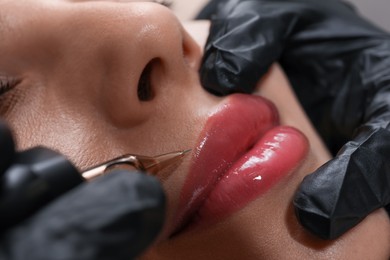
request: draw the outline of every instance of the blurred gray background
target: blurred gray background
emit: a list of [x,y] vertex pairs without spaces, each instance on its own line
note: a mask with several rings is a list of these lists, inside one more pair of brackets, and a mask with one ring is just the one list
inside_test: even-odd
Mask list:
[[389,32],[390,32],[390,0],[349,0],[349,2],[350,2],[356,6],[362,15],[368,18],[373,22]]

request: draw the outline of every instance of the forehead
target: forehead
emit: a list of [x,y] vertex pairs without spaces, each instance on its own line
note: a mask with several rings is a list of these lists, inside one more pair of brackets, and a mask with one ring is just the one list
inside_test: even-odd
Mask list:
[[[11,17],[9,16],[13,13],[12,10],[12,4],[7,1],[6,2],[8,3],[2,3],[5,2],[0,0],[0,32],[2,33],[5,31],[9,30],[10,25],[9,24]],[[1,33],[0,35],[2,35]]]
[[0,33],[6,33],[15,28],[24,24],[24,21],[30,20],[36,14],[39,9],[39,1],[33,2],[35,1],[26,1],[22,0],[14,1],[0,1]]

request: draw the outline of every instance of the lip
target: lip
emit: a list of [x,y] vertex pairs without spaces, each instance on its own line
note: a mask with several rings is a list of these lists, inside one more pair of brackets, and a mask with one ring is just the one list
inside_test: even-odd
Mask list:
[[267,191],[296,168],[306,156],[308,149],[308,143],[306,137],[300,132],[294,128],[279,125],[279,116],[276,107],[268,100],[258,96],[252,96],[240,94],[234,94],[213,114],[209,118],[199,138],[197,147],[194,152],[189,172],[181,191],[179,205],[175,221],[176,230],[175,235],[189,229],[208,226],[220,221],[244,207],[250,202],[259,197]]

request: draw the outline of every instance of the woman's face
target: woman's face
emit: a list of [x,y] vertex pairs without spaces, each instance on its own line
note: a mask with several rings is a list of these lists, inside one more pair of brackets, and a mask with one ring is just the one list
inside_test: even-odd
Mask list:
[[[380,257],[387,258],[389,254],[390,230],[387,216],[381,211],[376,212],[362,224],[337,241],[331,242],[320,241],[306,233],[297,223],[291,207],[291,199],[297,186],[305,175],[311,172],[329,157],[295,100],[281,71],[275,66],[259,85],[257,94],[262,96],[235,95],[225,98],[216,97],[204,91],[200,85],[198,77],[201,49],[167,8],[145,1],[0,0],[0,77],[1,81],[0,114],[13,128],[19,149],[43,144],[66,155],[82,170],[122,154],[132,153],[152,156],[173,151],[192,149],[190,153],[168,174],[159,175],[167,195],[168,202],[166,226],[156,242],[143,256],[148,259],[252,259],[313,258]],[[284,126],[293,125],[301,131]]]

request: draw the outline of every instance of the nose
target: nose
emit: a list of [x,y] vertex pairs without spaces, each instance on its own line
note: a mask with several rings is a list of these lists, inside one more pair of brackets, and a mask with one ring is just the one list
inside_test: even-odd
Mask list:
[[[185,30],[174,14],[166,7],[153,3],[138,2],[125,4],[120,8],[128,7],[132,14],[131,20],[115,24],[120,27],[117,40],[123,42],[124,52],[128,53],[131,60],[130,68],[125,68],[124,73],[132,73],[130,81],[130,90],[121,86],[123,91],[107,98],[114,102],[109,102],[113,117],[117,121],[130,120],[131,125],[137,124],[156,113],[156,109],[167,108],[166,103],[173,102],[180,94],[185,94],[184,89],[194,85],[192,80],[197,79],[201,56],[201,50],[199,46]],[[124,3],[112,3],[119,6]],[[131,34],[130,39],[123,39]],[[134,28],[129,30],[125,26]],[[126,17],[126,12],[121,12]]]
[[146,23],[145,30],[149,33],[150,40],[154,42],[154,49],[160,52],[155,56],[160,56],[161,58],[172,59],[179,58],[179,59],[183,58],[187,65],[194,69],[198,69],[199,67],[201,53],[199,45],[194,40],[185,30],[177,18],[168,8],[158,5],[144,3],[144,6],[149,6],[145,10]]
[[140,48],[148,48],[147,55],[143,59],[142,66],[144,67],[138,81],[137,92],[139,101],[144,102],[152,101],[162,93],[161,88],[171,88],[175,86],[180,82],[182,88],[189,74],[197,73],[200,65],[201,55],[201,51],[199,46],[194,40],[184,29],[178,20],[168,8],[152,4],[148,5],[143,4],[146,6],[144,10],[145,22],[142,31],[142,43]]

